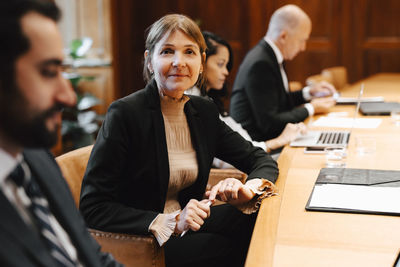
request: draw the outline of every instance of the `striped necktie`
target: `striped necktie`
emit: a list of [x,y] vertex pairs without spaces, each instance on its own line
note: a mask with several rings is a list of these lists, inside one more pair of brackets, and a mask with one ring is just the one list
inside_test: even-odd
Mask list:
[[20,188],[23,188],[26,194],[31,200],[31,205],[27,207],[31,214],[35,224],[38,228],[42,239],[49,250],[51,255],[58,264],[58,266],[63,266],[74,267],[78,264],[72,260],[58,239],[50,223],[50,213],[48,202],[42,193],[38,185],[35,181],[33,176],[31,176],[29,168],[25,162],[21,162],[8,177]]

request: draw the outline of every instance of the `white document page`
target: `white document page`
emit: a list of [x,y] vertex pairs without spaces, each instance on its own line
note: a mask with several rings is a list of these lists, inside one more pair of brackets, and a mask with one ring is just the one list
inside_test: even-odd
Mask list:
[[331,208],[348,209],[379,212],[400,213],[400,187],[381,187],[357,185],[333,184],[316,184],[314,190],[309,207],[320,207]]
[[318,119],[314,122],[313,122],[312,126],[319,127],[325,127],[346,128],[353,128],[353,124],[354,124],[354,128],[358,128],[371,129],[377,128],[381,123],[383,119],[371,118],[358,118],[354,119],[354,118],[332,117],[323,116]]

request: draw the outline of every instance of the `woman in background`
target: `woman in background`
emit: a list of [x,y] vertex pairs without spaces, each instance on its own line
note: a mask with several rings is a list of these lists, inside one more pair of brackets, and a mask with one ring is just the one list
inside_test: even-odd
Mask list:
[[[227,90],[225,81],[231,70],[233,65],[233,57],[232,50],[228,42],[217,35],[207,31],[202,32],[207,46],[206,55],[205,82],[201,88],[194,87],[186,91],[187,94],[206,96],[211,97],[215,104],[216,104],[221,115],[220,118],[235,131],[239,133],[247,140],[252,142],[256,146],[260,147],[269,153],[279,155],[277,150],[290,142],[300,135],[306,133],[306,127],[302,122],[296,124],[288,123],[281,134],[278,137],[262,142],[253,141],[245,129],[231,117],[230,118],[224,108],[221,98],[227,94]],[[217,159],[214,163],[217,167],[230,167]]]
[[[201,76],[204,66],[206,44],[198,26],[186,16],[173,14],[162,17],[149,28],[145,48],[144,75],[147,83],[146,87],[111,104],[92,151],[83,181],[80,202],[80,209],[89,227],[105,231],[154,235],[160,245],[164,247],[167,266],[243,266],[260,201],[273,194],[278,172],[276,162],[261,149],[253,146],[219,119],[218,111],[214,104],[201,97],[184,95],[185,90],[201,84]],[[221,158],[249,175],[245,184],[234,178],[226,178],[206,192],[206,187],[213,157]],[[229,204],[209,207],[217,198]]]

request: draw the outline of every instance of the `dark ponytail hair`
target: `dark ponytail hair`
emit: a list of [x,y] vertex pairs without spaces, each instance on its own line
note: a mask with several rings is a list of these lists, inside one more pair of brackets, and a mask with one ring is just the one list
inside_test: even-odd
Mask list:
[[[207,31],[203,31],[202,33],[206,43],[207,48],[206,51],[206,62],[210,56],[215,55],[218,51],[218,46],[223,46],[227,48],[229,52],[229,59],[227,65],[227,70],[230,72],[233,66],[233,55],[231,47],[227,41],[223,39],[219,36],[211,32]],[[206,95],[213,99],[214,103],[216,104],[221,115],[228,115],[224,107],[222,99],[223,98],[228,96],[228,92],[227,87],[225,83],[222,89],[218,90],[211,88],[207,93],[205,83],[200,89],[202,95],[204,96]]]

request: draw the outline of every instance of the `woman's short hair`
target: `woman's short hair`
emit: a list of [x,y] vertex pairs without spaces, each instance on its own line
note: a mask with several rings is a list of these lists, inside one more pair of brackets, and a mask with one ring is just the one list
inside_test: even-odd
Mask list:
[[[147,37],[145,43],[145,48],[148,52],[148,56],[144,60],[143,74],[145,82],[149,82],[153,77],[153,75],[148,68],[151,59],[156,45],[166,34],[170,34],[176,31],[181,31],[194,41],[199,47],[201,56],[205,52],[206,46],[203,36],[199,27],[193,20],[186,16],[181,14],[170,14],[164,16],[152,24],[147,30]],[[203,76],[201,73],[197,82],[197,86],[200,86],[203,82]],[[204,60],[202,56],[202,63],[204,66]]]

